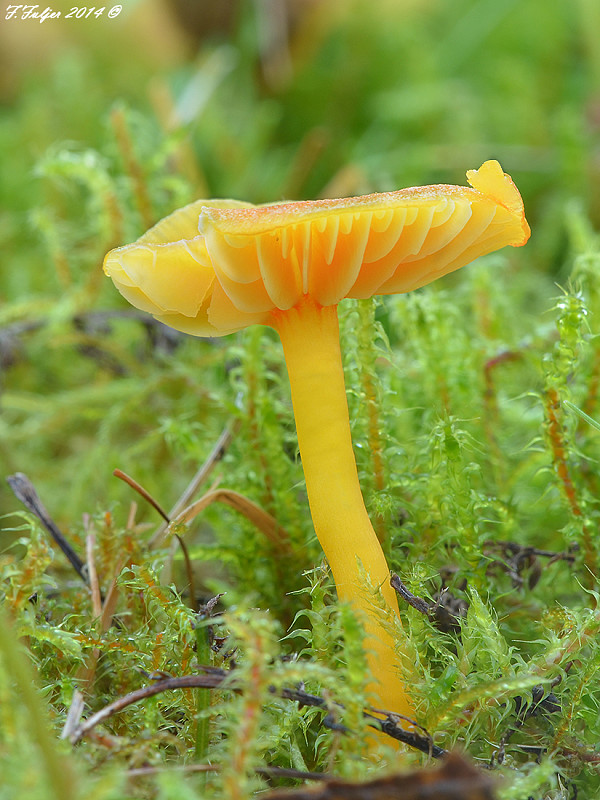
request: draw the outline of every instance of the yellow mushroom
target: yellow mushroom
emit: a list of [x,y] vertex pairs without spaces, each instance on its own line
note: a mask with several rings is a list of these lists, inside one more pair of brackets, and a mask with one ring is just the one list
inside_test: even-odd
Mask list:
[[364,506],[352,446],[340,349],[337,304],[343,299],[407,292],[420,287],[500,247],[525,245],[530,233],[519,192],[497,161],[486,161],[480,169],[466,173],[472,188],[444,184],[343,199],[296,202],[259,206],[229,201],[199,200],[165,218],[134,243],[109,252],[103,267],[127,301],[174,328],[198,336],[222,336],[256,323],[272,326],[281,338],[290,381],[299,446],[314,527],[332,571],[339,598],[348,601],[364,616],[365,644],[370,671],[369,696],[375,706],[413,717],[414,710],[398,671],[395,643],[372,609],[372,599],[364,584],[364,576],[381,590],[386,604],[398,615],[397,597],[389,584],[389,568]]

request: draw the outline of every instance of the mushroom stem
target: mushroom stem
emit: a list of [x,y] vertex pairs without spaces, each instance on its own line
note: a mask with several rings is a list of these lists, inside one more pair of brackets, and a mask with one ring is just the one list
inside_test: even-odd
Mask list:
[[339,599],[350,603],[361,615],[365,630],[364,645],[371,677],[367,687],[368,700],[375,706],[414,718],[414,710],[399,677],[393,639],[374,611],[365,580],[365,574],[373,586],[380,587],[385,602],[398,615],[396,595],[389,582],[390,571],[365,507],[359,482],[352,444],[339,338],[339,326],[336,305],[323,307],[306,298],[302,303],[286,311],[273,311],[270,322],[281,338],[289,376],[300,452],[314,527],[333,574]]

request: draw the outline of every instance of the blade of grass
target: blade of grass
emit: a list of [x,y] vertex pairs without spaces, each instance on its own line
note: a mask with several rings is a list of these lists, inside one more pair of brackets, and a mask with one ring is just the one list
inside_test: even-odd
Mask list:
[[600,431],[600,423],[595,420],[586,413],[571,402],[567,400],[564,400],[563,403],[569,410],[577,414],[578,416],[589,424],[598,431]]
[[6,612],[0,606],[0,658],[9,679],[15,687],[15,702],[19,701],[22,709],[22,718],[23,724],[40,753],[40,766],[45,776],[44,783],[49,791],[47,796],[62,800],[74,800],[78,795],[78,783],[69,762],[60,751],[52,735],[45,708],[36,688],[33,670],[18,641]]

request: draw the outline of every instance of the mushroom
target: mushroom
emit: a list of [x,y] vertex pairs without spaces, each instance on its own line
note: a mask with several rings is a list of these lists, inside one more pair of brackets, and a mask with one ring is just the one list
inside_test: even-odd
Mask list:
[[359,298],[412,291],[504,245],[522,246],[530,235],[518,189],[496,161],[488,161],[466,174],[471,187],[436,185],[344,199],[295,202],[258,206],[233,201],[199,200],[169,215],[132,244],[112,250],[106,257],[103,267],[125,299],[175,329],[199,336],[222,336],[256,323],[274,327],[281,339],[290,381],[299,447],[314,527],[334,577],[339,599],[350,602],[361,615],[365,632],[364,645],[370,671],[367,693],[372,705],[414,718],[414,710],[399,673],[395,647],[402,649],[402,641],[396,642],[373,605],[373,587],[378,587],[388,608],[398,617],[398,605],[386,560],[364,505],[352,445],[340,347],[337,305],[343,298]]

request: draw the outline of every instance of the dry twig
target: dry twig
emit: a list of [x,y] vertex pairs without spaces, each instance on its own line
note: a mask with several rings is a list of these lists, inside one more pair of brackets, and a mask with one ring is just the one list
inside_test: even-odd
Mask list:
[[29,478],[24,473],[17,473],[7,477],[7,481],[13,492],[19,501],[40,520],[69,561],[83,582],[89,587],[89,576],[87,566],[75,552],[47,511]]
[[[133,704],[166,691],[194,688],[210,689],[225,688],[234,691],[241,691],[242,687],[236,684],[232,672],[208,666],[200,666],[201,674],[165,678],[121,697],[99,710],[72,731],[70,741],[75,744],[87,736],[99,724]],[[435,758],[443,757],[447,752],[435,745],[426,731],[423,735],[414,729],[405,730],[399,723],[400,717],[392,712],[372,709],[376,713],[385,715],[385,719],[381,720],[372,713],[363,712],[369,726],[382,731],[387,735]],[[271,692],[282,698],[307,706],[328,709],[329,705],[324,698],[310,694],[300,689],[284,688],[280,690],[271,687]],[[349,734],[350,731],[342,726],[335,728]],[[327,726],[334,724],[326,717],[323,723]],[[410,720],[412,726],[416,724]]]

